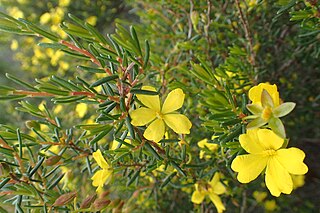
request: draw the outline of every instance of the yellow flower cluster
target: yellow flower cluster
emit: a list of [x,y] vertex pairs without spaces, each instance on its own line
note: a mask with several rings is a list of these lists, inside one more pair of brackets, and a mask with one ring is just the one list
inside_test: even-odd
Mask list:
[[[237,179],[242,183],[248,183],[257,178],[260,174],[264,172],[266,185],[273,196],[280,196],[281,193],[290,194],[293,189],[293,182],[291,174],[294,175],[302,175],[308,172],[308,167],[303,162],[305,155],[303,151],[297,148],[285,148],[284,145],[285,139],[276,134],[271,125],[271,129],[252,128],[248,130],[246,134],[241,134],[239,138],[240,145],[248,154],[238,156],[232,161],[231,168],[238,173]],[[277,111],[283,104],[280,104],[279,94],[276,85],[260,84],[259,85],[249,90],[249,97],[252,101],[252,104],[256,106],[264,107],[264,109],[259,111],[262,117],[268,117],[269,114],[277,114],[273,112],[277,112],[281,115],[288,114],[292,109],[292,107],[284,107]],[[271,107],[270,111],[266,112],[267,108]],[[274,110],[273,107],[277,107]]]

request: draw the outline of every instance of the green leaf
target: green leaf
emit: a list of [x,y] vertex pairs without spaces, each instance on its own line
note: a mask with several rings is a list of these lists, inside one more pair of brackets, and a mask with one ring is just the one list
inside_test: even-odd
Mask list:
[[106,126],[106,129],[101,132],[88,143],[91,145],[92,145],[96,143],[109,133],[112,129],[114,127],[110,126]]
[[31,85],[27,83],[22,81],[16,77],[8,73],[6,73],[6,77],[9,79],[22,86],[33,91],[36,91],[38,92],[41,91],[35,88]]
[[251,129],[258,128],[266,124],[268,122],[263,119],[264,118],[259,117],[257,118],[252,121],[247,125],[247,129]]
[[174,172],[170,174],[165,178],[160,186],[161,189],[167,185],[171,180],[175,175],[176,177],[177,172]]
[[131,88],[130,93],[135,94],[149,95],[153,96],[151,95],[159,95],[159,93],[155,91],[152,91],[140,89],[132,89]]
[[253,104],[247,104],[246,107],[252,114],[261,114],[263,110],[263,107],[259,106],[261,105]]
[[279,118],[273,117],[269,120],[269,126],[275,134],[276,134],[280,137],[282,138],[286,138],[286,135],[284,126],[282,122]]
[[89,67],[83,66],[79,65],[81,66],[77,66],[78,69],[92,73],[104,73],[106,72],[102,69]]
[[261,96],[261,99],[262,107],[268,107],[272,108],[274,105],[273,100],[269,93],[268,94],[267,90],[263,89]]
[[98,86],[104,83],[107,83],[108,82],[116,79],[120,77],[117,75],[112,75],[110,76],[104,77],[95,82],[90,85],[90,89],[92,87],[94,87]]
[[295,108],[296,104],[293,102],[287,102],[285,103],[284,103],[280,105],[273,110],[273,113],[275,117],[282,117],[288,114]]

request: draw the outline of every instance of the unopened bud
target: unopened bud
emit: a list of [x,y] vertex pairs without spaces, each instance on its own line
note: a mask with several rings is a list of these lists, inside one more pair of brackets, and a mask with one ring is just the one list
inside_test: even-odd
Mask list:
[[85,209],[90,207],[93,202],[94,202],[97,197],[97,195],[95,194],[90,196],[89,196],[85,199],[83,201],[80,206],[81,209]]
[[100,198],[98,199],[97,199],[94,201],[93,206],[96,211],[99,211],[105,208],[109,205],[111,201],[109,200],[104,199]]
[[45,165],[50,166],[52,166],[59,162],[61,158],[61,156],[57,156],[59,155],[55,156],[52,156],[45,160]]
[[0,177],[7,177],[10,172],[10,168],[9,165],[3,162],[1,162],[0,165]]
[[69,203],[76,197],[77,193],[75,192],[69,192],[71,193],[67,193],[62,195],[58,198],[57,199],[54,203],[53,206],[63,206]]

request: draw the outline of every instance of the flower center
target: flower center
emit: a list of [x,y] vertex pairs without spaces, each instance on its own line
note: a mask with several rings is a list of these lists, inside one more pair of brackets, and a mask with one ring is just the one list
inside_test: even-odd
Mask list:
[[162,120],[163,118],[163,114],[160,112],[156,112],[156,116],[157,118]]
[[265,109],[264,107],[264,109],[261,116],[263,119],[267,121],[271,116],[272,112],[271,108],[267,106]]
[[264,151],[266,155],[271,156],[275,155],[276,153],[276,151],[272,149],[268,149],[270,150],[266,150]]

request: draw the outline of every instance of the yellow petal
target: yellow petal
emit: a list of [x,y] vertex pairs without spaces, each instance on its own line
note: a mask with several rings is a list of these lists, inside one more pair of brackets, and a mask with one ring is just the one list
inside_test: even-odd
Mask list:
[[254,129],[250,130],[247,130],[247,133],[245,134],[241,134],[239,137],[239,141],[242,147],[243,148],[244,148],[246,152],[253,154],[257,154],[263,152],[264,150],[264,149],[261,145],[258,138],[257,133],[258,129]]
[[177,133],[180,134],[188,134],[190,133],[190,129],[192,126],[192,124],[189,119],[185,116],[181,114],[166,114],[163,119],[167,125]]
[[183,89],[178,88],[170,92],[165,100],[161,110],[162,114],[164,114],[169,113],[181,108],[183,104],[185,95],[182,90]]
[[98,192],[101,191],[102,188],[104,184],[108,182],[109,178],[110,178],[111,172],[105,169],[104,169],[97,171],[93,176],[91,179],[93,180],[92,185],[96,187],[98,187],[97,190]]
[[215,173],[214,177],[212,179],[209,183],[211,187],[209,190],[214,193],[218,195],[225,193],[226,189],[224,185],[218,180],[220,180],[219,173]]
[[294,148],[285,149],[281,149],[277,151],[277,159],[280,163],[289,173],[297,175],[301,175],[307,173],[308,169],[308,168],[303,162],[305,155],[303,151],[297,148],[292,147]]
[[164,123],[161,119],[157,119],[151,123],[147,128],[144,133],[144,137],[149,140],[156,142],[159,142],[163,137],[165,133],[165,127]]
[[283,144],[284,143],[284,139],[275,134],[272,130],[266,129],[259,129],[257,133],[258,135],[259,141],[266,151],[271,149],[276,150],[280,148]]
[[266,185],[272,195],[278,197],[281,193],[290,194],[293,188],[293,184],[292,179],[290,175],[286,170],[279,162],[275,157],[271,158],[270,157],[267,167],[266,171],[266,175],[265,182],[266,180]]
[[256,179],[266,166],[267,165],[268,157],[264,157],[263,155],[253,154],[249,154],[245,155],[241,155],[236,157],[233,161],[231,165],[231,167],[234,171],[239,172],[237,178],[239,182],[243,183],[247,183],[255,179]]
[[275,85],[271,85],[267,83],[261,83],[257,86],[252,87],[249,91],[249,98],[252,102],[252,104],[257,104],[261,106],[261,97],[263,89],[265,89],[269,94],[272,97],[273,101],[275,107],[279,106],[280,101],[279,94],[277,90],[277,86],[274,84]]
[[210,193],[209,196],[210,200],[212,201],[216,208],[218,213],[222,213],[225,209],[225,208],[219,196],[213,193]]
[[206,138],[202,140],[197,143],[197,144],[200,148],[204,148],[207,143],[208,143],[208,139]]
[[[159,112],[160,112],[160,100],[158,95],[148,95],[136,94],[137,98],[147,107],[154,110],[154,111]],[[155,91],[157,90],[153,87],[149,86],[143,86],[142,89],[145,90],[151,91]]]
[[147,108],[143,107],[142,107],[140,108],[139,108],[130,112],[130,116],[132,120],[131,123],[132,125],[137,126],[143,126],[147,124],[156,118],[156,112],[152,109]]
[[197,190],[193,192],[191,199],[192,202],[198,204],[202,203],[202,201],[203,201],[205,197],[205,193],[201,192]]
[[106,169],[110,168],[108,164],[102,155],[101,151],[100,150],[99,148],[97,151],[93,153],[93,157],[97,163],[101,168]]

